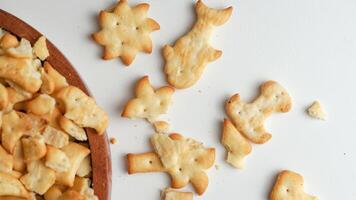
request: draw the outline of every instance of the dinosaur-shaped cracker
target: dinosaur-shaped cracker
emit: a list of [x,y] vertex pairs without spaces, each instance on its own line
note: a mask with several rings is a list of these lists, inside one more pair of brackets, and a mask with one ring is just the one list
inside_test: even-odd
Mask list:
[[242,169],[244,166],[244,157],[251,153],[252,148],[251,145],[241,134],[228,119],[225,119],[223,125],[223,130],[222,135],[221,142],[224,146],[228,152],[227,151],[227,156],[226,161],[236,168]]
[[136,98],[129,101],[126,105],[122,114],[123,117],[134,118],[145,118],[151,122],[155,121],[160,115],[166,113],[171,102],[171,100],[174,90],[172,87],[166,86],[160,88],[156,90],[150,84],[148,76],[144,76],[144,77],[140,79],[137,83],[135,88]]
[[209,180],[205,170],[209,169],[213,164],[215,160],[215,148],[204,148],[202,144],[190,138],[184,138],[178,134],[173,134],[169,135],[163,134],[154,134],[151,138],[151,142],[155,150],[155,153],[133,154],[128,154],[128,170],[129,174],[143,172],[158,172],[163,171],[168,173],[171,177],[171,182],[172,188],[181,188],[186,186],[190,181],[198,194],[202,195],[205,191],[208,185]]
[[102,29],[98,32],[93,34],[93,39],[101,45],[105,46],[105,50],[103,56],[103,60],[112,59],[119,56],[125,65],[130,65],[139,51],[147,53],[151,53],[152,49],[152,42],[150,38],[150,33],[161,28],[158,23],[152,19],[147,17],[147,12],[149,8],[149,4],[144,3],[136,5],[132,8],[129,6],[126,0],[121,0],[112,12],[105,11],[101,11],[99,15],[99,22]]
[[190,87],[198,81],[202,74],[207,63],[218,59],[221,55],[223,51],[217,50],[210,46],[209,41],[211,35],[215,27],[222,25],[230,18],[232,11],[232,7],[220,10],[209,8],[200,0],[196,2],[195,10],[196,8],[197,21],[190,32],[179,39],[177,41],[173,47],[166,45],[163,50],[163,54],[165,61],[165,68],[164,70],[167,75],[168,82],[173,86],[181,89]]
[[292,103],[291,98],[285,89],[278,83],[274,81],[268,81],[261,85],[260,92],[260,96],[251,103],[245,103],[240,100],[240,95],[238,94],[233,95],[226,103],[225,108],[228,115],[236,127],[244,136],[250,140],[255,143],[261,144],[267,142],[271,138],[271,134],[265,131],[264,123],[266,119],[271,113],[276,112],[287,112],[291,109]]
[[304,188],[304,182],[303,177],[299,174],[291,171],[285,170],[281,172],[280,172],[278,176],[274,186],[270,194],[270,200],[317,200],[317,197],[312,196],[305,193]]

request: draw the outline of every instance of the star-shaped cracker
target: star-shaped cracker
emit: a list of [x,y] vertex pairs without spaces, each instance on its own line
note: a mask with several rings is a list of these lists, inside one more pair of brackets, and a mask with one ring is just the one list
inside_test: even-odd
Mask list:
[[167,172],[171,177],[171,187],[177,189],[184,187],[190,182],[193,186],[198,194],[202,195],[205,191],[208,185],[209,180],[205,170],[209,169],[214,164],[215,158],[215,148],[204,148],[202,144],[190,138],[185,138],[179,134],[170,134],[169,136],[165,134],[154,134],[150,139],[156,153],[128,154],[128,170],[129,174],[143,172]]
[[122,61],[125,65],[130,65],[139,51],[147,53],[151,53],[152,49],[152,42],[150,38],[150,33],[161,28],[155,20],[147,17],[147,12],[149,8],[149,4],[145,3],[139,4],[133,7],[129,6],[126,0],[121,0],[112,12],[106,11],[101,11],[99,15],[99,22],[102,29],[98,32],[93,34],[93,38],[96,42],[105,47],[103,58],[106,60],[120,57]]
[[280,172],[278,176],[274,186],[270,194],[270,200],[317,200],[317,197],[309,195],[310,194],[305,193],[303,185],[304,185],[304,182],[303,177],[299,174],[291,171],[285,170],[281,172]]
[[134,118],[144,118],[151,122],[155,121],[160,115],[166,113],[171,102],[171,100],[174,90],[172,87],[166,86],[160,88],[156,90],[150,84],[148,76],[144,76],[144,77],[140,79],[137,83],[135,88],[136,98],[130,100],[126,105],[122,114],[123,117]]

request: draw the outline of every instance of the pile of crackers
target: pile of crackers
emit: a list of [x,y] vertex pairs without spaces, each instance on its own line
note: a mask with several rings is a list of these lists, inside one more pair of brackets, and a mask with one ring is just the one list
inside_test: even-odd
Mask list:
[[108,116],[95,102],[94,100],[77,87],[69,85],[65,77],[55,70],[46,60],[50,55],[46,43],[46,37],[40,37],[34,45],[24,38],[20,38],[5,30],[0,28],[0,119],[1,124],[0,143],[0,199],[24,200],[29,199],[34,200],[38,199],[53,200],[93,200],[97,199],[91,186],[92,170],[91,166],[90,151],[87,141],[86,128],[94,128],[98,134],[102,134],[108,125]]
[[[206,147],[201,143],[193,139],[171,131],[168,122],[160,120],[160,116],[166,113],[171,103],[176,89],[186,89],[194,85],[201,77],[207,64],[221,57],[223,51],[215,49],[210,45],[209,41],[214,29],[226,23],[232,14],[233,8],[229,7],[222,9],[209,8],[200,0],[195,3],[196,20],[191,30],[177,40],[173,46],[167,45],[163,46],[164,71],[168,85],[154,89],[146,75],[137,81],[135,89],[135,97],[128,101],[122,112],[122,117],[133,119],[141,118],[146,120],[153,125],[155,132],[150,139],[153,151],[142,153],[129,153],[127,156],[128,174],[155,172],[167,172],[171,178],[171,185],[161,191],[161,200],[193,200],[193,192],[183,192],[176,190],[182,188],[191,183],[196,193],[202,196],[207,189],[209,181],[207,170],[212,167],[215,162],[215,148]],[[260,88],[260,94],[256,99],[249,103],[242,101],[239,94],[234,95],[226,101],[225,108],[228,118],[224,119],[221,141],[227,152],[226,161],[234,167],[240,169],[244,167],[244,158],[252,152],[252,144],[264,144],[272,138],[272,134],[265,129],[264,122],[272,113],[286,113],[292,109],[292,99],[288,92],[282,85],[275,81],[265,81]],[[93,38],[96,42],[104,47],[103,59],[113,59],[119,57],[125,65],[130,65],[133,61],[138,52],[151,53],[152,49],[152,42],[149,35],[152,32],[160,29],[159,23],[147,16],[149,5],[145,3],[139,4],[131,7],[126,0],[120,0],[116,6],[106,11],[101,11],[99,17],[100,31],[93,34]],[[286,170],[280,173],[270,194],[270,200],[304,200],[317,198],[304,192],[302,176],[294,172]],[[318,118],[323,118],[321,107],[319,104],[312,106],[308,111],[311,116]]]

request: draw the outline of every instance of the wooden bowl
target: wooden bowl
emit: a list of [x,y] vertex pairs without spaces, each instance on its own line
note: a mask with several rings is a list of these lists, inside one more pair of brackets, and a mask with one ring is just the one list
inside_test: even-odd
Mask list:
[[[100,136],[92,129],[86,129],[89,141],[91,152],[91,156],[93,172],[93,185],[95,193],[99,198],[101,200],[110,200],[111,186],[111,159],[108,139],[106,133]],[[65,76],[69,84],[73,85],[79,88],[87,94],[90,95],[89,91],[80,77],[74,68],[64,56],[51,42],[47,40],[47,45],[50,55],[47,60],[58,72]],[[32,45],[42,34],[26,23],[14,16],[0,9],[0,26],[10,32],[22,38],[25,38],[30,41]]]

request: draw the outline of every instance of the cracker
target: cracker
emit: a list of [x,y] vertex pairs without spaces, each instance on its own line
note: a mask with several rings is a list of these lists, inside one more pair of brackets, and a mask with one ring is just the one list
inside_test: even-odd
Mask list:
[[94,194],[94,190],[93,189],[88,186],[90,186],[90,182],[88,178],[86,178],[76,177],[74,183],[73,187],[71,189],[78,192],[88,200],[98,200],[98,197]]
[[41,79],[43,83],[41,86],[41,92],[47,94],[51,94],[58,91],[63,88],[68,86],[69,85],[65,77],[63,76],[57,71],[53,68],[49,62],[44,62],[43,69],[42,71],[41,69]]
[[0,110],[4,110],[7,106],[9,102],[9,97],[6,87],[2,84],[0,84]]
[[251,145],[241,134],[228,119],[225,119],[223,125],[223,129],[221,141],[227,151],[227,156],[226,161],[233,166],[237,168],[242,169],[244,166],[244,160],[246,156],[250,153],[252,149]]
[[86,156],[84,160],[81,162],[79,167],[76,173],[77,176],[81,177],[85,177],[89,176],[92,171],[91,158],[89,154],[88,156]]
[[44,199],[47,200],[57,200],[62,194],[62,192],[58,186],[54,185],[52,187],[48,189],[46,193],[44,195]]
[[38,160],[42,158],[46,155],[47,151],[44,138],[40,135],[38,135],[31,137],[27,138],[23,138],[21,139],[23,147],[23,152],[24,158],[27,163]]
[[76,191],[72,190],[69,190],[67,191],[60,196],[57,200],[87,200],[86,198]]
[[170,188],[167,188],[161,191],[161,199],[164,200],[193,200],[193,193],[191,192],[182,192],[176,191]]
[[63,116],[60,116],[58,121],[61,128],[67,133],[74,138],[79,141],[85,141],[87,140],[87,136],[85,130],[77,125],[72,121]]
[[308,107],[307,111],[308,115],[313,118],[321,120],[326,120],[327,118],[327,114],[326,112],[319,101],[315,101]]
[[167,79],[170,84],[176,88],[188,88],[195,84],[200,78],[205,68],[206,64],[217,59],[222,55],[222,51],[217,50],[210,46],[209,41],[212,33],[215,27],[223,25],[230,17],[233,9],[230,7],[220,10],[207,7],[201,0],[196,3],[195,7],[197,19],[191,31],[177,40],[174,46],[164,45],[163,54],[165,61],[164,71],[167,76]]
[[108,116],[95,102],[92,98],[88,96],[82,91],[78,88],[73,86],[67,86],[59,91],[56,95],[57,101],[62,104],[65,110],[64,116],[74,122],[78,125],[82,127],[86,127],[93,128],[97,131],[98,134],[103,134],[108,125]]
[[35,115],[31,114],[27,114],[20,112],[18,112],[18,115],[25,119],[30,123],[31,129],[25,132],[24,135],[31,136],[33,136],[38,135],[42,133],[46,126],[47,125],[45,120]]
[[226,103],[225,108],[228,115],[238,130],[247,138],[254,143],[261,144],[266,142],[273,136],[265,130],[264,123],[267,118],[274,112],[287,112],[291,109],[292,103],[291,98],[285,89],[278,83],[274,81],[267,81],[261,85],[260,90],[260,96],[250,103],[246,103],[240,100],[240,95],[238,94],[233,95]]
[[5,173],[10,173],[12,171],[13,167],[13,157],[12,155],[7,153],[5,149],[0,145],[0,172]]
[[47,152],[45,160],[45,165],[50,168],[56,171],[57,172],[66,172],[70,169],[71,165],[71,163],[67,155],[61,150],[51,146],[48,146],[47,148]]
[[147,152],[149,153],[135,154],[131,154],[131,153],[127,155],[128,170],[128,174],[140,173],[157,172],[161,172],[165,171],[160,159],[156,153],[152,152]]
[[117,139],[115,137],[111,137],[110,139],[110,143],[114,145],[117,144]]
[[16,36],[15,36],[10,33],[4,33],[0,40],[0,47],[4,49],[14,48],[19,45],[19,41],[17,40]]
[[41,195],[42,195],[55,183],[56,177],[54,170],[53,170],[49,168],[44,165],[43,161],[39,160],[31,162],[28,166],[28,173],[22,177],[21,176],[20,180],[25,186],[28,190],[35,192]]
[[26,164],[25,166],[23,151],[22,144],[21,140],[18,140],[15,145],[13,152],[13,166],[14,170],[16,170],[22,172],[26,169]]
[[48,125],[45,129],[43,133],[43,135],[45,143],[53,146],[57,148],[61,148],[69,144],[69,136],[65,133],[60,130],[57,129],[52,127],[53,126]]
[[41,94],[39,95],[33,99],[27,102],[25,106],[28,113],[32,113],[36,115],[41,115],[50,114],[53,110],[55,106],[56,102],[54,98],[46,94]]
[[277,178],[274,186],[270,194],[270,200],[317,200],[317,197],[312,196],[304,192],[304,182],[303,177],[299,174],[291,171],[285,170],[281,172],[280,172]]
[[17,58],[33,58],[32,49],[31,43],[26,39],[22,38],[17,46],[6,49],[6,53],[12,57]]
[[23,136],[25,132],[30,130],[31,129],[31,125],[27,118],[22,117],[22,115],[20,115],[15,111],[10,111],[10,112],[3,115],[2,124],[2,130],[1,139],[2,145],[8,152],[12,153],[15,145],[18,140]]
[[56,173],[56,183],[70,187],[72,187],[73,186],[76,173],[79,168],[81,163],[86,156],[90,153],[89,149],[81,145],[76,143],[70,142],[68,145],[62,148],[63,152],[66,154],[70,161],[71,165],[70,169],[66,172]]
[[159,133],[168,133],[170,130],[170,126],[168,122],[162,121],[156,121],[155,123],[154,121],[154,125],[153,123],[156,132]]
[[4,173],[0,173],[0,197],[5,196],[10,196],[27,198],[29,195],[29,194],[25,188],[18,179],[8,174]]
[[156,120],[161,114],[165,114],[170,106],[172,97],[174,91],[173,87],[165,86],[155,90],[150,84],[148,76],[144,76],[144,77],[140,79],[137,83],[135,88],[136,98],[130,100],[126,105],[122,114],[123,117],[134,118],[144,118],[152,122]]
[[99,44],[105,47],[103,59],[107,60],[119,57],[125,65],[130,65],[133,61],[137,53],[137,52],[152,53],[152,42],[150,38],[150,33],[161,28],[158,23],[152,19],[147,17],[147,12],[149,8],[149,4],[145,3],[139,4],[133,7],[129,6],[126,0],[120,0],[117,6],[113,10],[112,12],[106,11],[101,11],[99,15],[99,22],[101,29],[100,31],[92,35],[94,40]]
[[17,90],[11,87],[7,87],[6,89],[8,97],[8,101],[7,105],[4,109],[5,113],[6,112],[13,110],[15,105],[19,103],[23,102],[31,98],[32,97],[31,93],[30,95],[20,92]]
[[33,53],[39,58],[43,61],[44,60],[49,56],[49,53],[46,42],[46,37],[42,36],[35,42],[35,43],[33,47]]
[[39,90],[41,86],[42,82],[41,80],[41,76],[35,64],[32,59],[20,59],[12,57],[6,55],[2,55],[1,57],[0,55],[0,78],[2,78],[10,81],[16,84],[23,89],[28,92],[33,93]]

